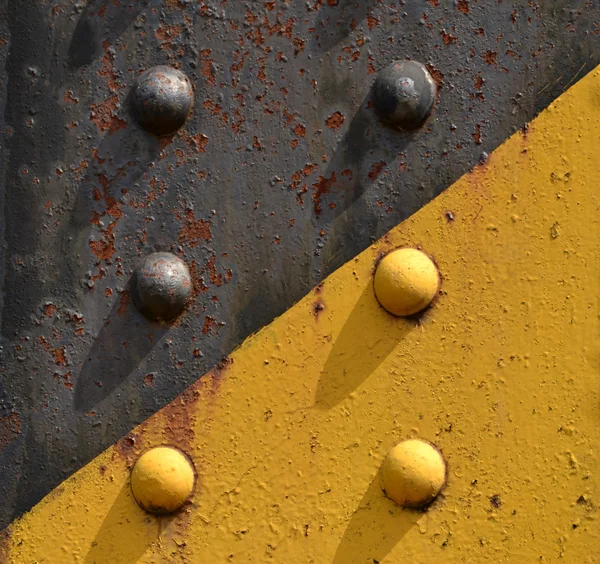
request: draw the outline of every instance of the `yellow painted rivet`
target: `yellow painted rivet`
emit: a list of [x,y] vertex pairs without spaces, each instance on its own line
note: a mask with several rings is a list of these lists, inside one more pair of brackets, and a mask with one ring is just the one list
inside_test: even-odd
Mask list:
[[132,471],[131,478],[131,486],[134,497],[142,508],[152,513],[159,514],[170,513],[180,509],[191,495],[194,488],[195,476],[192,464],[184,454],[175,448],[167,447],[157,447],[146,452],[138,459]]
[[417,508],[424,507],[433,501],[444,486],[446,481],[446,464],[440,452],[430,443],[416,439],[412,439],[400,443],[390,450],[383,463],[381,470],[382,487],[387,496],[401,506]]
[[424,310],[432,301],[438,291],[440,280],[437,268],[431,259],[425,253],[413,248],[401,248],[391,252],[382,258],[377,267],[374,278],[374,289],[376,297],[381,305],[389,312],[398,316],[409,316]]

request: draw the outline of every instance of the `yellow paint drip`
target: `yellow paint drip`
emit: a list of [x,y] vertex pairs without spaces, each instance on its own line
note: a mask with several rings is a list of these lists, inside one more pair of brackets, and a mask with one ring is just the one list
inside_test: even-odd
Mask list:
[[437,293],[439,286],[439,275],[436,267],[432,260],[424,253],[416,249],[408,248],[403,248],[392,251],[385,256],[378,265],[374,278],[374,288],[375,294],[382,307],[394,315],[403,316],[409,316],[420,312],[430,304]]
[[[581,564],[598,562],[600,487],[600,376],[599,355],[600,233],[598,148],[600,144],[600,72],[596,69],[543,112],[524,133],[517,133],[471,173],[334,274],[317,289],[238,348],[228,363],[204,376],[183,395],[70,478],[8,529],[3,560],[12,564],[51,563],[266,562],[331,564],[398,563],[567,562]],[[372,273],[379,256],[402,246],[421,246],[443,272],[443,287],[435,306],[417,321],[390,316],[374,297]],[[404,510],[385,496],[380,486],[380,467],[388,451],[401,441],[417,437],[433,442],[443,452],[450,471],[444,493],[425,513]],[[169,517],[151,517],[137,505],[129,487],[130,468],[149,447],[170,444],[189,454],[199,475],[193,502]],[[315,317],[314,302],[324,305]]]

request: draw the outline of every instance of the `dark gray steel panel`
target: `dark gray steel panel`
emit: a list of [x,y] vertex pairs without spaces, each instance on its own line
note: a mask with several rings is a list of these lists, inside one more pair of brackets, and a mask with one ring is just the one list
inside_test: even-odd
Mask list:
[[[165,0],[92,0],[84,2],[16,0],[0,8],[1,102],[5,110],[2,128],[3,282],[2,338],[3,376],[0,391],[1,524],[27,509],[71,473],[170,400],[232,350],[241,340],[288,308],[320,280],[448,186],[599,61],[599,0],[533,2],[324,0],[266,2]],[[413,58],[428,64],[442,86],[439,104],[423,130],[406,136],[379,126],[369,106],[369,90],[376,72],[398,58]],[[137,73],[159,63],[179,66],[195,84],[195,111],[180,133],[162,143],[143,132],[128,115],[124,102]],[[126,284],[139,258],[153,251],[171,251],[186,259],[195,276],[196,294],[192,309],[172,327],[149,323],[131,304]]]

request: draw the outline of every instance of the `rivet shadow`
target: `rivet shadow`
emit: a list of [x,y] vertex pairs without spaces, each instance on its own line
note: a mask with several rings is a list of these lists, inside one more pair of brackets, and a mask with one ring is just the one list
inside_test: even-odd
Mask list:
[[132,511],[141,511],[132,496],[128,481],[123,486],[110,508],[97,533],[84,560],[84,564],[105,564],[110,556],[124,564],[134,564],[138,562],[154,541],[160,528],[162,519],[158,520],[150,516],[146,518],[144,527],[134,527],[130,525]]
[[163,336],[171,327],[166,324],[147,321],[135,308],[129,299],[131,287],[131,279],[121,299],[117,299],[84,361],[75,385],[74,403],[76,411],[87,412],[109,395],[126,380],[129,375],[161,340]]
[[387,498],[380,487],[380,476],[378,472],[353,513],[336,552],[332,564],[353,564],[357,562],[381,562],[400,541],[424,516],[423,512],[403,509]]
[[376,300],[371,282],[366,287],[347,318],[341,331],[335,342],[322,370],[317,387],[315,406],[319,408],[328,409],[336,405],[362,384],[385,360],[393,350],[414,328],[418,322],[412,319],[405,319],[393,317],[381,308]]

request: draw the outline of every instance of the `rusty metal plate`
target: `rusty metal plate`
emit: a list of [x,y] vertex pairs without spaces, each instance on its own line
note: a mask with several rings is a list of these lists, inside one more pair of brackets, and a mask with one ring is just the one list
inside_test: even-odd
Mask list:
[[[4,107],[1,144],[2,322],[2,371],[0,415],[1,523],[6,524],[119,437],[167,403],[250,334],[288,308],[320,280],[440,192],[554,99],[557,95],[600,62],[599,33],[600,7],[596,1],[508,2],[385,2],[381,1],[223,2],[94,0],[47,3],[29,0],[0,6],[0,104]],[[423,61],[439,83],[439,101],[422,130],[405,135],[379,125],[370,105],[370,88],[378,72],[396,59]],[[196,289],[191,308],[173,325],[151,323],[135,310],[128,289],[130,277],[141,258],[157,250],[175,253],[189,265]],[[139,73],[159,64],[177,67],[189,77],[195,90],[194,111],[178,134],[160,140],[141,129],[129,113],[127,99]]]

